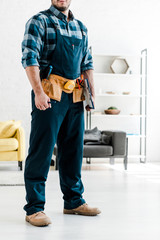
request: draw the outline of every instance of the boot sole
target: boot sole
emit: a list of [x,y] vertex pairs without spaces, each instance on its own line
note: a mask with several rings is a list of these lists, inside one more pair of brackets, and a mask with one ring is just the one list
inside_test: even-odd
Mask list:
[[39,222],[38,224],[31,221],[30,221],[28,217],[26,216],[25,220],[27,220],[25,221],[31,224],[31,225],[39,227],[48,226],[50,224],[52,223],[48,221],[47,223],[47,220],[44,224],[44,222]]
[[84,212],[71,210],[65,209],[63,211],[64,214],[74,214],[78,215],[91,216],[95,216],[101,213],[101,212],[94,213],[90,212]]

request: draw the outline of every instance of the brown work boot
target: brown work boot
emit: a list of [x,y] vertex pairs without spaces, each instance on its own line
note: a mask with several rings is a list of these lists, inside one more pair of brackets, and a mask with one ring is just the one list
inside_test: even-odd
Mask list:
[[101,211],[97,208],[93,208],[89,207],[87,203],[84,203],[84,204],[74,209],[70,209],[70,210],[68,209],[64,209],[63,212],[65,214],[76,214],[88,216],[94,216],[101,213]]
[[26,216],[25,220],[31,224],[35,226],[40,226],[38,227],[42,226],[46,226],[52,223],[51,222],[51,221],[49,217],[47,217],[45,213],[41,211],[42,212],[38,212],[31,215]]

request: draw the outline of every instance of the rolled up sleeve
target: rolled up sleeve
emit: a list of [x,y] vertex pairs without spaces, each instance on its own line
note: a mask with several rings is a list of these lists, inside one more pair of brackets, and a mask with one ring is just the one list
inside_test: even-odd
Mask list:
[[85,34],[86,33],[85,37],[84,48],[84,54],[81,65],[81,72],[91,69],[94,69],[93,65],[93,61],[92,56],[88,47],[88,35],[86,30]]
[[26,23],[24,37],[22,43],[22,61],[21,61],[24,68],[25,68],[28,66],[39,66],[39,61],[41,54],[43,50],[44,41],[43,40],[45,32],[45,29],[40,20],[41,19],[36,18],[32,18]]

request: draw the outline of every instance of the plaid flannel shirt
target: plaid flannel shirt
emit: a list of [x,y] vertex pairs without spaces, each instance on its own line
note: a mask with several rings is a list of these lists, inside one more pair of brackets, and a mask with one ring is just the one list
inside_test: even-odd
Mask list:
[[[56,46],[56,35],[55,30],[52,24],[47,16],[40,12],[36,15],[29,19],[26,24],[24,38],[22,44],[22,64],[25,69],[28,66],[38,66],[42,69],[49,65],[52,53]],[[69,11],[69,20],[71,21],[67,22],[67,16],[60,12],[54,6],[50,6],[50,10],[53,14],[51,16],[54,22],[59,25],[60,30],[61,34],[65,36],[74,37],[82,39],[82,35],[80,27],[77,21],[74,17],[71,11]],[[88,48],[88,39],[87,30],[85,27],[85,32],[86,32],[84,44],[83,55],[83,59],[81,65],[81,70],[82,72],[89,69],[93,69],[93,64],[92,57]]]

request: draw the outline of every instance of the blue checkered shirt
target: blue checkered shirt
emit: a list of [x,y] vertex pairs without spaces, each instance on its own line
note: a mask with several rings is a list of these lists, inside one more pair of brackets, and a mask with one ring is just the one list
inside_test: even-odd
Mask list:
[[[29,19],[26,24],[23,42],[22,43],[22,64],[25,69],[28,66],[39,66],[41,70],[50,64],[49,60],[51,59],[51,56],[56,45],[56,35],[55,30],[51,22],[47,16],[40,12],[36,15]],[[70,21],[67,23],[67,16],[60,12],[54,6],[50,6],[50,10],[53,14],[51,16],[54,22],[59,25],[61,35],[78,38],[82,39],[82,33],[79,25],[77,21],[74,17],[71,11],[69,11],[69,17]],[[92,57],[88,48],[88,39],[87,30],[85,26],[85,33],[86,31],[84,44],[83,59],[81,65],[81,70],[82,72],[89,69],[93,69],[93,64]]]

